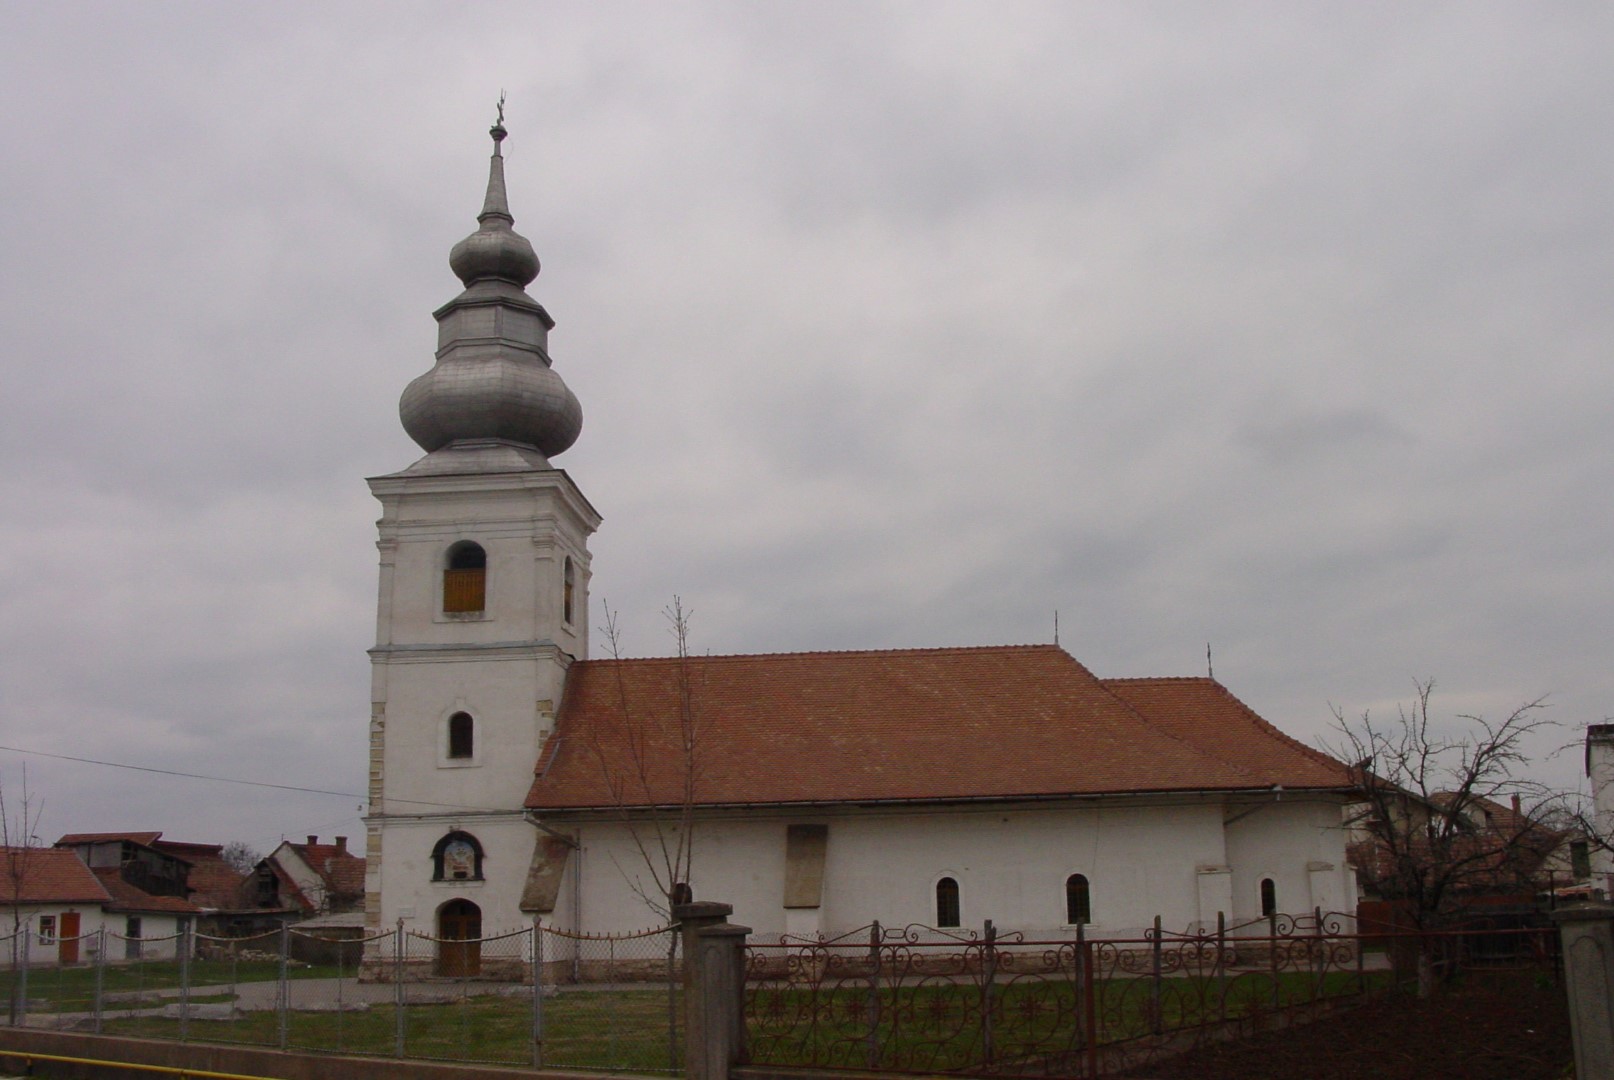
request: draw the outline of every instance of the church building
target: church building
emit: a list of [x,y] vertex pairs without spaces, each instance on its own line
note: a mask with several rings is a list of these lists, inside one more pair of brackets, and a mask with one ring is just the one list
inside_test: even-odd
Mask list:
[[426,455],[404,470],[368,481],[379,502],[380,581],[370,731],[366,922],[465,939],[545,923],[592,932],[632,931],[664,921],[670,891],[728,903],[760,936],[836,934],[873,922],[979,928],[984,920],[1034,936],[1136,935],[1157,916],[1176,931],[1284,912],[1351,911],[1356,903],[1341,821],[1351,782],[1344,765],[1285,736],[1210,678],[1100,679],[1056,645],[589,660],[590,537],[602,518],[569,475],[551,462],[580,436],[581,405],[552,367],[547,338],[555,320],[526,290],[540,270],[532,245],[512,228],[498,124],[479,229],[453,247],[449,263],[465,290],[438,310],[437,363],[403,391],[401,422]]

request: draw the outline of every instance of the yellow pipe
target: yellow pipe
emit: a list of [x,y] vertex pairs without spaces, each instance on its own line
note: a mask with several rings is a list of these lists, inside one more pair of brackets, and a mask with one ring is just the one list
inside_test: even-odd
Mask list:
[[200,1078],[204,1080],[278,1080],[269,1077],[123,1062],[0,1049],[0,1057],[23,1058],[31,1068],[32,1061],[46,1061],[88,1065],[166,1074],[182,1077]]

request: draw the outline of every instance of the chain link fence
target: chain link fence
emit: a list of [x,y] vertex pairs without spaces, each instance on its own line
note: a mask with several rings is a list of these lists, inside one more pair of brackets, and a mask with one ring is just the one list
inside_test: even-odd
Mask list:
[[676,1073],[682,1069],[681,957],[676,926],[617,936],[580,935],[535,923],[518,931],[476,938],[448,938],[397,928],[378,934],[341,936],[286,927],[249,937],[219,937],[187,931],[161,938],[129,938],[103,929],[41,948],[28,925],[0,939],[7,1023],[114,1034],[334,1052],[591,1070]]

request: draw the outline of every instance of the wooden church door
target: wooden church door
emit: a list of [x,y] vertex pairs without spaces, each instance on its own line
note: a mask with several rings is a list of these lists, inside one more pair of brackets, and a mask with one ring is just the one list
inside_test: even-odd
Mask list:
[[471,977],[480,974],[481,913],[476,904],[459,898],[446,904],[439,911],[439,952],[438,975],[445,977]]

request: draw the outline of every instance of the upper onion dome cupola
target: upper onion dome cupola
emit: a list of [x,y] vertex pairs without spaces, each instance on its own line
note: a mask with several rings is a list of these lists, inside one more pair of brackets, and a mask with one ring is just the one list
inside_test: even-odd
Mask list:
[[[549,468],[547,458],[570,448],[582,430],[581,404],[551,367],[546,334],[556,325],[544,308],[524,291],[539,273],[540,263],[529,241],[514,231],[506,193],[501,144],[506,137],[501,98],[499,120],[490,131],[494,144],[486,196],[478,219],[479,229],[453,247],[449,264],[466,289],[433,314],[440,327],[435,367],[410,383],[400,399],[400,417],[407,433],[434,459],[431,471],[483,471],[488,443],[513,444],[529,467]],[[450,455],[456,461],[442,460],[437,451],[475,449],[484,452]]]
[[530,242],[513,230],[513,217],[508,209],[501,145],[508,133],[500,121],[490,130],[494,147],[486,198],[478,220],[480,228],[454,246],[450,254],[450,267],[467,288],[485,277],[504,280],[523,288],[532,282],[541,270],[539,260]]

